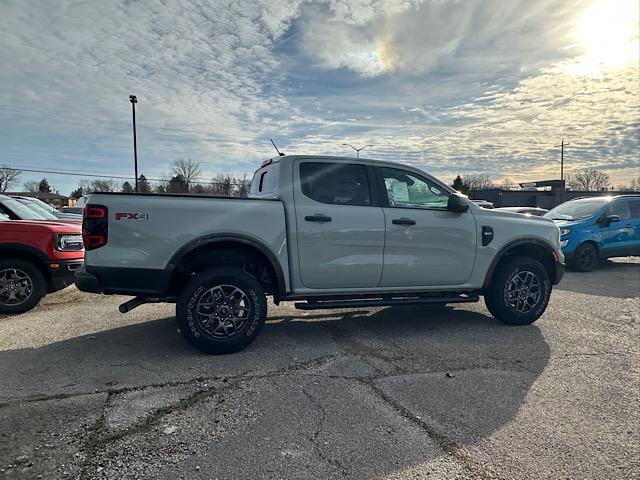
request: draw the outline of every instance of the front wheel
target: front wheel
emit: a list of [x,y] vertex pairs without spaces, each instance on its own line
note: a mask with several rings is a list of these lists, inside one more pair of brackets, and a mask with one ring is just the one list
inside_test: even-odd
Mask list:
[[576,271],[583,272],[591,272],[595,267],[598,260],[598,251],[594,244],[590,243],[584,243],[576,249],[574,263],[573,261],[573,266]]
[[188,342],[204,352],[214,354],[232,353],[243,349],[255,340],[265,322],[267,313],[267,304],[263,288],[255,278],[238,267],[227,266],[213,268],[194,276],[183,289],[178,299],[176,315],[181,332]]
[[541,263],[534,259],[525,257],[516,257],[508,262],[497,271],[494,280],[485,295],[485,304],[492,315],[503,323],[511,325],[526,325],[535,322],[544,312],[548,304],[552,288],[551,282],[547,273]]
[[44,275],[36,265],[29,261],[15,258],[17,259],[8,259],[0,261],[0,313],[12,314],[23,313],[35,307],[46,293],[47,289],[47,284]]

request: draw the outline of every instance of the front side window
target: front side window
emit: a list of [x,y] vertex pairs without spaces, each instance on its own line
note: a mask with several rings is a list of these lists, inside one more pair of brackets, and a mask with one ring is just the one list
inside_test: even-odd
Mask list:
[[300,163],[300,176],[302,192],[306,196],[318,202],[330,204],[367,206],[371,205],[371,198],[366,166],[354,164],[308,162]]
[[403,170],[383,167],[381,171],[384,182],[389,205],[392,206],[426,208],[445,209],[447,208],[449,193],[436,184],[430,181]]
[[631,217],[628,203],[624,200],[615,201],[615,202],[607,208],[606,216],[615,215],[619,216],[621,220],[625,220]]

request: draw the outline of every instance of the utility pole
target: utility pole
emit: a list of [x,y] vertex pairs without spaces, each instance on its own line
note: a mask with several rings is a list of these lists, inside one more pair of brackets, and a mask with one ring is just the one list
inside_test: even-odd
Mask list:
[[135,190],[137,194],[139,192],[138,179],[138,174],[137,151],[137,147],[136,128],[135,105],[137,102],[137,97],[134,95],[130,95],[129,99],[132,105],[133,130],[134,159],[135,179]]
[[359,154],[361,150],[363,150],[368,147],[372,147],[373,146],[372,144],[368,144],[363,146],[359,148],[357,148],[347,143],[343,143],[342,145],[344,146],[348,146],[355,150],[357,154],[357,158],[359,158]]
[[557,145],[553,148],[561,148],[561,173],[560,177],[562,183],[561,192],[561,201],[565,200],[564,199],[565,186],[564,177],[564,149],[565,147],[571,145],[569,144],[564,142],[564,138],[563,137],[560,145]]

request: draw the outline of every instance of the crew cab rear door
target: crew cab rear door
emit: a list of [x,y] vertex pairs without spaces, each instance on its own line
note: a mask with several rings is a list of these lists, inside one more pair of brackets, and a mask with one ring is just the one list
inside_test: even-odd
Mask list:
[[306,158],[293,161],[294,194],[298,250],[298,262],[302,284],[307,288],[320,289],[377,287],[382,273],[385,230],[384,215],[381,206],[374,206],[372,190],[374,186],[373,171],[369,162],[355,160],[346,161]]

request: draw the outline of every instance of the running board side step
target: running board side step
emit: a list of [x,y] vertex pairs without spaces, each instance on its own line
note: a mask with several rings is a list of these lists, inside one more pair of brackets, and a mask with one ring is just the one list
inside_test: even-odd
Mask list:
[[307,310],[334,309],[387,306],[402,305],[428,304],[441,303],[468,303],[480,301],[478,294],[461,294],[459,295],[412,297],[386,298],[356,299],[332,300],[309,300],[306,302],[298,302],[294,304],[296,309]]

